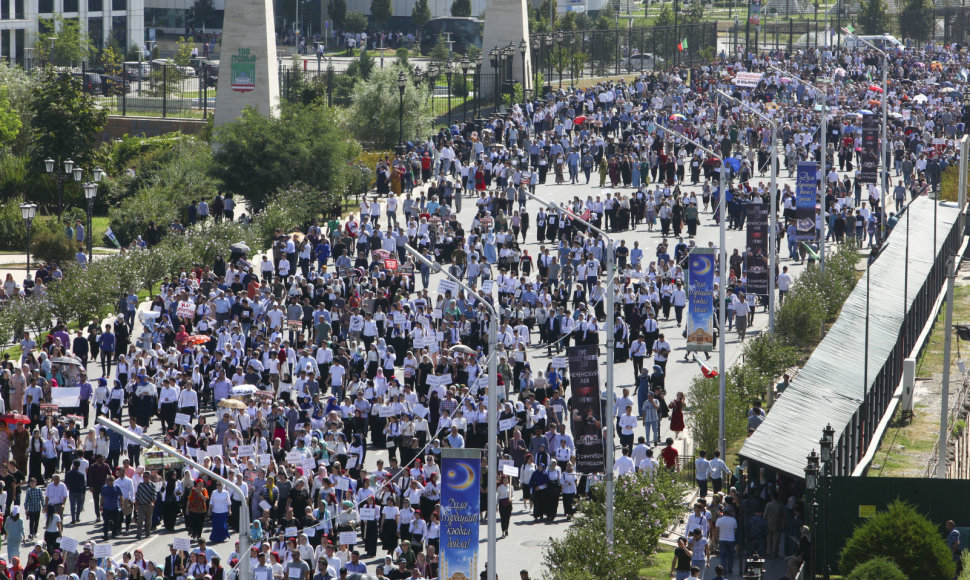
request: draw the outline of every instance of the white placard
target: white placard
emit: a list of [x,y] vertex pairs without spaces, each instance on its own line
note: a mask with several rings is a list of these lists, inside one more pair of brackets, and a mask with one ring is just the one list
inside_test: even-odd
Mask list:
[[552,360],[552,366],[555,368],[566,368],[567,362],[565,357],[554,357]]
[[303,453],[297,450],[292,450],[287,453],[285,458],[287,463],[289,463],[297,465],[302,463],[304,457]]
[[514,465],[514,460],[509,460],[503,459],[498,461],[499,465],[500,468],[506,465]]
[[179,301],[177,308],[177,316],[180,317],[190,318],[194,317],[195,311],[195,306],[192,302],[186,301]]
[[345,468],[349,470],[357,466],[358,458],[356,455],[350,455],[347,459]]
[[492,295],[494,286],[494,280],[487,280],[482,283],[481,289],[483,294],[488,295]]
[[357,538],[356,532],[339,532],[338,543],[342,545],[354,546],[356,544]]
[[347,491],[350,489],[349,482],[348,478],[339,478],[336,484],[336,489],[343,491]]
[[112,548],[111,544],[105,543],[101,543],[96,545],[95,546],[93,552],[94,558],[110,558],[112,553]]
[[416,405],[413,409],[414,413],[423,418],[427,416],[429,412],[429,409],[421,405]]
[[78,542],[76,539],[70,538],[66,536],[62,536],[60,540],[60,549],[64,552],[72,552],[77,553]]
[[180,413],[176,413],[175,420],[175,424],[178,425],[191,426],[191,416],[187,414]]
[[513,465],[502,465],[502,472],[504,475],[508,475],[512,477],[518,477],[519,473],[519,469]]
[[458,296],[458,289],[459,287],[457,283],[451,280],[447,279],[443,279],[439,281],[438,290],[438,294],[444,295],[446,292],[450,292],[453,298]]
[[296,526],[291,526],[284,529],[284,535],[288,537],[295,536],[298,534],[298,530]]
[[270,511],[272,508],[271,504],[264,500],[263,500],[259,502],[259,507],[265,511]]
[[207,455],[211,457],[219,457],[223,455],[223,445],[209,445],[206,450]]
[[377,512],[376,508],[363,507],[359,509],[360,518],[363,520],[369,520],[376,519],[377,515],[376,511]]
[[385,418],[392,417],[396,415],[393,408],[389,406],[385,405],[380,408],[379,415],[380,417]]
[[317,465],[315,460],[311,457],[312,458],[307,458],[303,460],[302,467],[305,474],[309,474],[313,473],[316,469]]
[[507,431],[513,429],[517,423],[517,419],[511,418],[513,419],[504,419],[499,422],[499,431]]
[[442,310],[439,308],[437,308],[432,311],[432,318],[437,320],[442,318]]
[[209,455],[205,450],[201,449],[197,449],[196,453],[196,457],[198,462],[204,462],[205,459],[209,457]]
[[761,81],[763,77],[763,73],[739,72],[735,75],[733,82],[734,85],[746,87],[756,87]]
[[272,458],[272,454],[260,454],[258,457],[259,466],[264,467],[269,466],[271,462]]
[[445,339],[444,331],[438,330],[440,331],[436,331],[435,338],[436,342],[443,342]]
[[239,457],[251,457],[255,455],[255,445],[242,445],[238,447],[237,453]]
[[288,578],[295,580],[301,580],[303,576],[302,572],[300,568],[291,566],[292,567],[288,567]]
[[393,323],[396,325],[402,325],[406,323],[407,318],[405,314],[400,312],[395,312],[393,315]]
[[254,580],[272,580],[272,571],[255,571],[256,576]]
[[174,548],[177,550],[190,552],[192,550],[191,541],[189,538],[175,537],[172,543]]
[[303,529],[303,533],[309,538],[315,537],[316,533],[316,529],[313,527],[308,527]]
[[453,381],[452,376],[449,372],[438,377],[439,382],[439,386],[444,386],[451,385]]

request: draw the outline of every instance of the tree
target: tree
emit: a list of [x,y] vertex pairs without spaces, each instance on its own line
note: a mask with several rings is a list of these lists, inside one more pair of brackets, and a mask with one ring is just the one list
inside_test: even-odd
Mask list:
[[669,4],[664,3],[655,21],[655,26],[672,26],[674,22],[674,14]]
[[859,10],[857,18],[862,33],[868,35],[881,34],[887,30],[889,25],[889,20],[888,7],[885,0],[863,0],[860,4]]
[[451,7],[451,15],[454,17],[467,17],[471,16],[472,7],[471,0],[453,0]]
[[34,46],[34,61],[46,63],[50,61],[51,55],[51,44],[50,39],[54,37],[53,56],[55,64],[77,64],[88,59],[94,48],[88,36],[82,32],[79,21],[75,19],[64,19],[61,15],[56,15],[53,22],[53,27],[48,23],[48,32],[39,34]]
[[354,11],[347,13],[344,19],[345,30],[349,32],[356,33],[364,32],[367,28],[367,18],[362,13]]
[[336,116],[336,112],[317,105],[307,107],[292,105],[284,107],[279,117],[263,117],[251,108],[245,110],[241,118],[217,129],[213,139],[217,147],[213,174],[223,182],[227,191],[245,198],[254,212],[261,210],[266,204],[270,195],[280,187],[300,182],[324,192],[342,191],[342,182],[349,163],[356,159],[360,149],[356,141],[344,131]]
[[48,157],[61,161],[70,158],[83,165],[88,161],[98,136],[107,122],[107,110],[98,106],[91,96],[83,92],[80,81],[70,75],[48,70],[36,92],[32,105],[33,119],[33,135],[38,167],[42,167],[42,160]]
[[847,580],[907,580],[906,575],[901,571],[897,565],[887,558],[879,557],[870,560],[856,567],[850,575],[848,575]]
[[193,5],[187,18],[192,24],[194,28],[200,30],[207,26],[213,26],[212,20],[216,12],[213,0],[195,0]]
[[392,15],[392,11],[391,0],[371,0],[370,8],[371,14],[371,18],[375,26],[380,29],[389,21]]
[[184,37],[180,37],[176,43],[176,51],[173,57],[173,61],[178,65],[183,67],[189,65],[194,45],[193,41]]
[[954,577],[956,568],[950,552],[939,529],[929,519],[918,513],[911,504],[896,500],[884,511],[879,512],[856,529],[843,548],[840,557],[840,570],[843,575],[851,575],[856,568],[875,557],[884,557],[895,563],[907,578],[921,578],[937,580],[948,580]]
[[428,4],[428,0],[417,0],[412,13],[412,22],[418,29],[422,28],[431,17],[430,9]]
[[6,86],[0,85],[0,147],[5,147],[14,141],[17,137],[22,126],[21,121],[16,111],[12,108],[8,95],[8,90]]
[[[364,136],[377,147],[390,147],[398,142],[398,122],[400,102],[400,94],[397,84],[398,74],[402,69],[391,67],[373,71],[368,79],[360,82],[356,85],[351,106],[347,115],[347,125],[353,134]],[[430,109],[425,90],[415,85],[410,75],[406,74],[408,80],[403,99],[403,132],[405,140],[427,134],[430,130]]]
[[903,36],[915,39],[921,42],[931,37],[935,24],[935,10],[933,0],[906,0],[898,16],[899,20],[900,31]]
[[340,30],[344,29],[346,14],[347,16],[347,7],[346,0],[329,0],[328,9],[328,13],[333,23],[334,28]]

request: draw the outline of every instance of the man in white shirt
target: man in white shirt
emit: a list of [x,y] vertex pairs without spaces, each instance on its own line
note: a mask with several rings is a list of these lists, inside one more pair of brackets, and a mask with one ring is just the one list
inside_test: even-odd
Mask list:
[[647,476],[653,477],[659,468],[659,464],[653,457],[653,449],[647,449],[646,456],[638,465],[638,470],[649,475]]
[[702,499],[706,499],[708,485],[709,463],[706,457],[706,450],[700,450],[698,455],[700,456],[695,461],[695,478],[699,488],[699,497]]
[[720,493],[723,488],[724,479],[730,476],[730,472],[725,462],[721,459],[719,450],[715,450],[713,457],[709,462],[708,469],[708,475],[714,494]]
[[637,445],[633,447],[631,454],[631,458],[636,466],[639,468],[644,459],[646,458],[650,448],[646,443],[646,439],[643,437],[639,437],[637,441]]
[[60,479],[60,475],[53,475],[51,483],[46,487],[45,495],[46,507],[51,508],[59,515],[63,515],[64,504],[68,497],[68,490],[65,484]]
[[671,351],[671,344],[665,340],[664,334],[661,333],[651,346],[654,353],[654,362],[660,367],[666,375],[666,368],[667,358]]
[[786,265],[778,276],[776,284],[779,292],[778,301],[779,305],[783,303],[784,298],[790,287],[792,281],[791,277],[788,273],[788,268]]
[[736,539],[737,521],[733,515],[733,508],[727,507],[724,512],[717,520],[715,525],[719,547],[719,555],[721,564],[728,575],[732,574],[733,569],[734,551]]
[[621,457],[616,460],[613,468],[618,477],[630,473],[634,472],[635,467],[630,456],[630,448],[623,448]]
[[632,449],[634,438],[634,430],[637,424],[637,417],[632,414],[633,407],[632,403],[625,406],[625,414],[621,415],[618,420],[618,425],[619,429],[621,446],[627,450]]

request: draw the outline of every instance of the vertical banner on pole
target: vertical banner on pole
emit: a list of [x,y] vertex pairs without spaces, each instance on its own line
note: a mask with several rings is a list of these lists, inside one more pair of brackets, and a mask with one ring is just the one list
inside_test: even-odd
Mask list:
[[688,286],[687,351],[704,351],[708,352],[713,350],[714,297],[714,274],[716,267],[716,248],[696,248],[689,254]]
[[749,5],[749,22],[751,25],[756,27],[760,26],[762,4],[762,0],[750,0]]
[[816,225],[815,212],[817,200],[818,187],[817,183],[818,177],[818,165],[814,162],[799,162],[796,171],[796,221],[797,241],[814,241],[816,237],[815,232]]
[[569,376],[572,386],[572,414],[570,418],[571,428],[576,450],[576,470],[581,473],[603,473],[605,469],[605,452],[602,428],[600,387],[598,377],[598,345],[583,345],[568,348],[567,353]]
[[875,115],[868,115],[863,118],[860,172],[860,182],[865,183],[876,183],[879,165],[879,146],[880,122]]
[[478,579],[479,535],[480,521],[481,459],[482,453],[481,449],[441,449],[441,470],[442,476],[441,499],[440,555],[439,580],[450,580],[454,578]]
[[763,203],[747,203],[746,208],[746,220],[747,224],[746,237],[745,268],[747,279],[746,292],[764,296],[768,296],[768,259],[770,231],[769,223],[770,205]]

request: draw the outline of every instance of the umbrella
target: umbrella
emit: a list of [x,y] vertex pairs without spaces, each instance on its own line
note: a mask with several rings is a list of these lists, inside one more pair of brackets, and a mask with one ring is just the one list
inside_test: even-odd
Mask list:
[[186,344],[196,345],[203,344],[207,343],[210,339],[210,337],[206,335],[192,335],[188,337]]
[[865,109],[860,109],[854,114],[862,116],[868,115],[872,115],[874,114],[871,110]]
[[238,242],[231,245],[230,248],[233,251],[243,253],[249,253],[251,250],[249,246],[244,242]]
[[883,89],[880,86],[874,85],[869,85],[868,90],[879,93],[883,93]]
[[227,408],[239,410],[244,410],[247,408],[246,404],[241,401],[233,399],[224,399],[218,402],[218,406],[222,408]]
[[16,412],[6,413],[7,414],[0,415],[0,421],[10,424],[28,424],[31,422],[28,416]]
[[302,242],[304,238],[305,237],[303,233],[298,231],[294,231],[288,234],[287,233],[287,237],[293,238],[295,237],[297,242]]
[[932,71],[942,71],[942,64],[938,61],[932,61],[930,67]]
[[670,115],[669,120],[681,120],[685,119],[684,115],[680,114],[674,114]]
[[274,392],[270,391],[260,390],[262,391],[257,391],[255,394],[260,397],[264,398],[275,399],[275,395],[276,396]]
[[230,391],[231,395],[251,395],[257,392],[258,388],[256,386],[249,384],[242,384],[233,387]]
[[584,116],[577,116],[572,122],[576,125],[580,125],[584,123],[588,117]]
[[80,367],[82,364],[80,360],[76,358],[67,356],[62,356],[60,357],[54,357],[50,360],[54,364],[58,364],[76,366]]
[[922,94],[918,94],[911,100],[916,103],[924,103],[928,101],[928,97],[926,95]]
[[867,102],[871,106],[876,107],[881,105],[881,101],[874,99],[872,99]]

